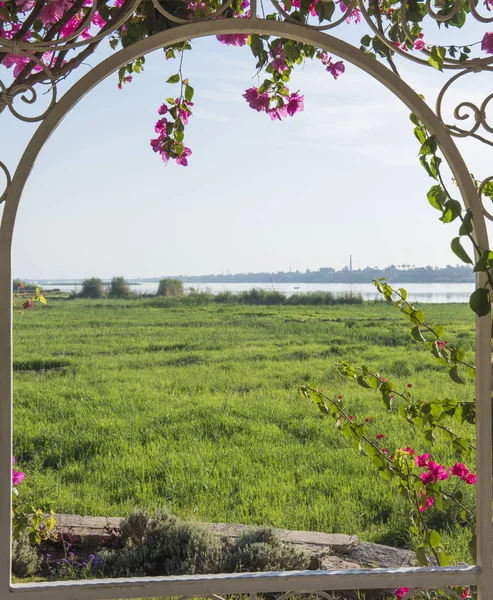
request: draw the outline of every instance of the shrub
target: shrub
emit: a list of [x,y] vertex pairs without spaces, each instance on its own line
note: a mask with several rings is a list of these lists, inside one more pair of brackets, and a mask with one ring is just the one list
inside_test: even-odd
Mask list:
[[79,292],[79,297],[86,298],[104,298],[105,292],[102,280],[98,278],[91,278],[89,279],[85,279],[82,284],[82,289],[80,293]]
[[124,277],[121,276],[112,278],[110,286],[109,297],[112,298],[126,298],[131,295],[131,291]]
[[282,571],[299,570],[307,569],[310,563],[310,555],[282,542],[277,534],[271,527],[260,527],[245,531],[232,545],[228,550],[225,561],[224,570],[226,572]]
[[122,546],[115,550],[104,550],[99,554],[97,564],[99,570],[103,570],[104,575],[113,577],[154,576],[273,570],[294,570],[307,568],[310,562],[309,555],[281,542],[274,530],[265,527],[246,531],[236,540],[223,539],[197,524],[179,520],[165,511],[161,511],[151,518],[145,511],[136,511],[121,522],[119,539]]
[[264,290],[257,288],[252,288],[251,290],[245,291],[238,295],[239,302],[252,305],[283,305],[286,301],[286,296],[280,292],[273,290]]
[[124,577],[216,573],[220,572],[222,561],[222,545],[219,538],[197,524],[181,521],[164,511],[160,511],[153,517],[149,517],[143,512],[135,513],[123,521],[121,525],[123,548],[113,551],[104,551],[99,555],[103,562],[103,572],[110,577]]
[[20,578],[35,575],[39,568],[42,560],[35,546],[31,545],[28,529],[21,533],[17,539],[14,539],[12,549],[12,571],[15,576]]
[[180,280],[171,278],[167,278],[160,280],[157,292],[157,296],[176,297],[180,297],[184,295],[183,283]]

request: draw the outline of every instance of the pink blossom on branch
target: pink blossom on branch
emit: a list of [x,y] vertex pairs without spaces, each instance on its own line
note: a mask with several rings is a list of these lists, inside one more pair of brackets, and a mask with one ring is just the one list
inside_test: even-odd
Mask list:
[[247,43],[250,34],[223,34],[221,35],[217,35],[216,38],[218,41],[224,44],[238,47],[245,46]]
[[484,52],[489,54],[493,54],[493,32],[487,32],[482,39],[481,48]]

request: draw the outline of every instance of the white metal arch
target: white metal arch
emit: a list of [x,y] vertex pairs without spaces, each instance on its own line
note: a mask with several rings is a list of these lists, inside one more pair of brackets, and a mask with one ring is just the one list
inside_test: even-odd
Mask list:
[[[242,33],[279,36],[300,41],[333,53],[355,65],[379,81],[413,111],[434,135],[459,186],[465,206],[472,211],[476,237],[480,248],[488,248],[488,239],[482,206],[468,169],[452,138],[438,117],[406,83],[381,64],[347,43],[325,33],[302,25],[257,18],[252,2],[253,17],[246,19],[225,19],[193,22],[156,34],[122,50],[105,60],[80,79],[49,111],[30,141],[7,188],[0,230],[0,479],[5,484],[0,487],[0,599],[12,595],[20,599],[78,599],[130,598],[138,596],[205,596],[213,594],[249,594],[253,598],[257,593],[270,592],[310,593],[318,590],[373,589],[398,587],[423,588],[445,587],[454,585],[477,586],[480,600],[493,600],[492,537],[492,503],[491,400],[490,389],[491,321],[489,315],[476,320],[477,482],[477,543],[478,565],[474,566],[358,570],[341,572],[315,571],[292,573],[265,573],[98,580],[12,585],[10,577],[11,525],[11,479],[12,417],[12,312],[11,243],[18,206],[26,182],[42,147],[59,124],[80,99],[104,79],[131,60],[157,49],[189,39],[220,34]],[[484,285],[484,274],[478,274],[477,286]]]

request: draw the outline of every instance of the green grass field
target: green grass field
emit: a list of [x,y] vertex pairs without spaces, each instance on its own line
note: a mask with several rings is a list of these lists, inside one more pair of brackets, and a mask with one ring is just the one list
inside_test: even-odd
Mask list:
[[[351,412],[359,417],[372,416],[372,434],[385,433],[388,448],[410,445],[421,451],[428,447],[403,421],[383,408],[376,392],[363,390],[338,374],[334,365],[345,359],[364,365],[403,385],[412,381],[414,393],[424,398],[448,396],[471,399],[474,395],[473,383],[457,387],[426,349],[410,339],[408,323],[392,307],[381,302],[350,306],[255,306],[221,305],[192,306],[157,298],[121,301],[54,300],[15,318],[14,347],[15,388],[14,450],[27,481],[21,485],[23,496],[34,505],[66,513],[123,516],[136,507],[168,506],[176,515],[206,521],[264,524],[295,529],[357,534],[363,539],[392,544],[405,544],[406,526],[405,508],[391,484],[379,478],[368,459],[355,453],[330,421],[321,416],[315,406],[298,396],[297,384],[312,381],[332,395],[342,395]],[[473,312],[463,305],[423,306],[428,320],[446,325],[446,339],[460,344],[472,358],[474,330]],[[466,557],[467,531],[454,529],[457,555]],[[433,454],[450,462],[454,458],[448,443],[440,440]]]

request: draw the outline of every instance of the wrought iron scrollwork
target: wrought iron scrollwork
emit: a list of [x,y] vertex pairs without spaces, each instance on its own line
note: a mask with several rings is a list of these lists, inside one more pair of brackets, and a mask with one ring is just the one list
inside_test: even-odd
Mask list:
[[[21,82],[8,88],[0,79],[0,114],[6,107],[17,119],[27,122],[37,122],[43,120],[56,102],[57,94],[56,82],[54,77],[49,68],[40,59],[33,55],[17,48],[15,54],[18,56],[24,56],[37,65],[37,69],[44,72],[46,81],[49,87],[48,92],[50,99],[47,108],[37,115],[31,116],[21,114],[16,108],[14,104],[17,97],[25,104],[34,105],[38,99],[38,93],[33,85]],[[8,52],[7,48],[0,46],[0,52]]]
[[[493,72],[493,65],[482,68],[481,66],[475,69],[467,69],[456,74],[447,82],[438,95],[436,105],[436,111],[437,115],[448,130],[452,136],[463,138],[468,137],[472,137],[493,147],[493,139],[488,139],[480,129],[489,134],[493,134],[493,127],[488,121],[487,112],[489,104],[493,101],[493,93],[487,96],[479,106],[475,103],[471,101],[463,101],[458,104],[453,111],[453,115],[456,120],[461,122],[461,126],[447,123],[443,115],[443,106],[446,95],[452,84],[461,78],[474,72],[479,72],[483,71]],[[463,124],[466,120],[468,127]]]

